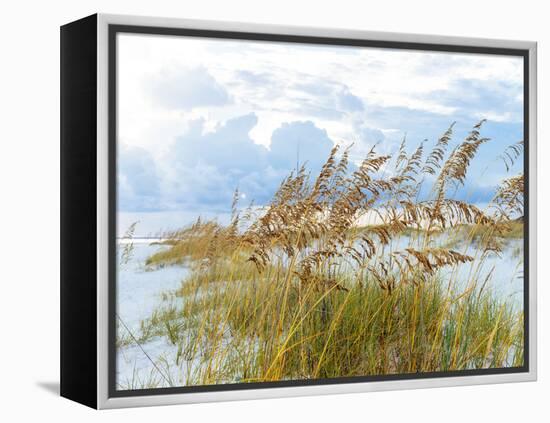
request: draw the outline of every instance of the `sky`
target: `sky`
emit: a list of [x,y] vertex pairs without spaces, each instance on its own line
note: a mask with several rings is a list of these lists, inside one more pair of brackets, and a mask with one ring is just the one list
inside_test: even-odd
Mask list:
[[[304,161],[314,173],[324,162],[335,143],[347,146],[353,143],[350,159],[357,164],[374,144],[380,154],[394,154],[405,135],[410,152],[425,139],[428,150],[448,127],[456,121],[452,146],[460,142],[479,120],[488,119],[481,134],[492,139],[482,146],[468,173],[468,183],[461,195],[478,204],[488,203],[500,181],[508,175],[502,162],[497,158],[507,146],[523,139],[523,61],[520,57],[449,53],[373,48],[329,46],[156,35],[118,34],[117,189],[118,234],[122,234],[131,223],[139,221],[136,234],[145,235],[186,225],[198,217],[227,219],[234,190],[239,189],[242,204],[266,205],[284,177]],[[511,173],[522,172],[520,160]]]

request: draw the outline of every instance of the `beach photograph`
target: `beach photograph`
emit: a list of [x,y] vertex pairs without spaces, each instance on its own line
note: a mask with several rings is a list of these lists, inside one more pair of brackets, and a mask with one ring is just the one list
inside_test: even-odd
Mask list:
[[319,380],[397,375],[441,374],[484,369],[520,368],[524,366],[524,244],[524,62],[520,56],[372,47],[121,33],[117,34],[116,239],[116,389],[122,391],[157,388]]

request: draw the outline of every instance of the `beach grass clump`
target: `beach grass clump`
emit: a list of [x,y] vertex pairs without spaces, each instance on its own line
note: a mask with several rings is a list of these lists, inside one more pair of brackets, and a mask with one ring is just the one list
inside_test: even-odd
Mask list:
[[334,287],[326,291],[319,291],[311,286],[302,290],[293,283],[287,290],[278,289],[273,279],[260,279],[256,282],[238,281],[228,284],[215,284],[195,297],[186,297],[176,317],[170,308],[152,323],[159,330],[158,335],[164,336],[179,347],[180,355],[176,360],[195,359],[195,365],[189,368],[185,380],[190,384],[246,382],[461,370],[495,367],[520,366],[523,362],[523,316],[509,303],[496,301],[490,292],[471,288],[465,291],[453,290],[440,283],[425,284],[418,287],[409,284],[399,285],[390,295],[371,280],[352,285],[349,290],[339,290]]
[[[349,163],[349,149],[334,147],[318,176],[313,178],[304,164],[283,180],[271,202],[258,213],[237,211],[236,196],[229,225],[198,219],[196,223],[169,236],[165,248],[147,259],[148,267],[184,264],[191,270],[180,289],[143,324],[142,331],[150,336],[163,336],[178,349],[174,360],[188,385],[449,371],[519,366],[523,364],[523,313],[512,300],[497,297],[491,288],[492,271],[484,272],[485,263],[501,254],[509,241],[523,237],[523,174],[504,179],[487,210],[453,196],[467,180],[468,167],[488,139],[481,136],[482,121],[451,150],[453,124],[440,138],[431,152],[425,153],[423,142],[407,155],[405,139],[395,157],[376,154],[374,147],[360,163]],[[505,151],[503,161],[510,170],[521,146]]]

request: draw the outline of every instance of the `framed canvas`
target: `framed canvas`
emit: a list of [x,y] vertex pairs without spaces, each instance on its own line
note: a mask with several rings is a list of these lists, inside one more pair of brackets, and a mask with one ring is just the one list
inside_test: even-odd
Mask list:
[[96,14],[61,27],[61,395],[95,408],[104,408],[524,381],[536,380],[536,43],[528,42],[261,25]]

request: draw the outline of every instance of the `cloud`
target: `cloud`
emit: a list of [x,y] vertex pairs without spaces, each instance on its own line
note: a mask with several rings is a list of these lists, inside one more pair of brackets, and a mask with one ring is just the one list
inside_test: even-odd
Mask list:
[[391,154],[398,142],[396,137],[387,137],[380,129],[372,127],[362,120],[358,119],[355,119],[352,125],[353,129],[352,130],[351,138],[353,142],[353,147],[350,151],[350,160],[356,164],[359,164],[366,156],[371,149],[376,146],[375,150],[380,154]]
[[169,154],[168,160],[177,167],[187,167],[199,165],[214,165],[222,171],[237,173],[247,172],[251,169],[255,168],[265,160],[266,148],[257,144],[250,138],[249,133],[257,123],[257,117],[253,112],[227,121],[222,125],[218,125],[213,132],[205,132],[205,121],[201,119],[191,122],[188,130],[184,135],[177,137],[174,145]]
[[168,109],[178,109],[189,110],[197,107],[214,106],[221,106],[230,103],[230,97],[225,88],[216,81],[206,68],[202,66],[191,68],[176,67],[168,69],[164,68],[146,82],[146,89],[156,103]]
[[363,102],[360,98],[352,94],[346,86],[337,95],[337,103],[340,109],[351,112],[360,111],[364,110]]
[[235,72],[235,78],[247,84],[256,85],[261,85],[270,84],[274,82],[273,78],[271,74],[267,72],[255,72],[247,70],[239,70]]
[[521,122],[523,118],[523,101],[522,97],[523,89],[522,84],[514,83],[502,80],[492,80],[488,81],[462,78],[453,81],[448,89],[443,91],[438,91],[432,94],[438,98],[440,103],[444,105],[456,108],[455,119],[461,117],[468,119],[475,119],[488,118],[497,121],[502,121]]
[[118,208],[121,210],[155,210],[159,208],[160,188],[160,183],[156,165],[151,155],[147,150],[137,147],[126,146],[122,144],[117,155],[118,159],[117,164],[117,182]]
[[[448,116],[433,112],[400,106],[385,106],[374,103],[366,103],[365,108],[365,112],[357,116],[356,120],[361,119],[368,123],[368,126],[375,128],[381,128],[396,133],[397,137],[394,137],[393,142],[400,142],[404,134],[412,143],[419,142],[424,139],[437,139],[452,123],[456,119],[452,116]],[[471,118],[467,122],[470,127],[477,123],[476,119]],[[356,126],[353,130],[357,130]]]
[[[291,110],[302,115],[310,115],[335,120],[340,119],[347,114],[363,111],[364,107],[363,101],[357,96],[353,94],[347,85],[320,78],[316,78],[309,76],[304,78],[305,82],[296,83],[291,86],[290,95],[293,98]],[[289,90],[285,94],[289,96]]]
[[296,168],[297,161],[302,164],[307,162],[308,168],[318,170],[326,160],[334,143],[328,136],[326,131],[318,128],[310,121],[285,123],[274,131],[272,135],[269,155],[268,158],[269,163],[273,168],[288,171]]
[[166,183],[167,189],[166,195],[175,208],[182,204],[187,204],[192,207],[202,206],[222,207],[230,204],[233,192],[238,186],[241,190],[241,178],[246,184],[246,177],[255,172],[265,167],[267,151],[265,147],[254,143],[249,134],[250,130],[257,124],[257,118],[255,114],[247,114],[227,121],[222,125],[218,125],[212,132],[207,132],[205,128],[205,121],[201,119],[191,122],[186,133],[176,138],[175,142],[169,150],[164,160],[168,174]]
[[320,170],[334,144],[325,131],[317,127],[310,121],[285,122],[273,132],[269,148],[255,143],[248,134],[258,121],[253,113],[231,119],[209,132],[205,130],[205,122],[201,119],[191,122],[186,133],[178,137],[164,156],[159,158],[156,165],[151,156],[145,150],[134,148],[121,151],[124,161],[119,168],[119,187],[120,194],[119,209],[123,211],[141,211],[161,209],[170,210],[217,210],[224,213],[229,210],[234,190],[238,188],[247,201],[253,200],[256,205],[266,204],[272,197],[283,178],[296,168],[297,159],[301,165],[306,162],[313,175]]

